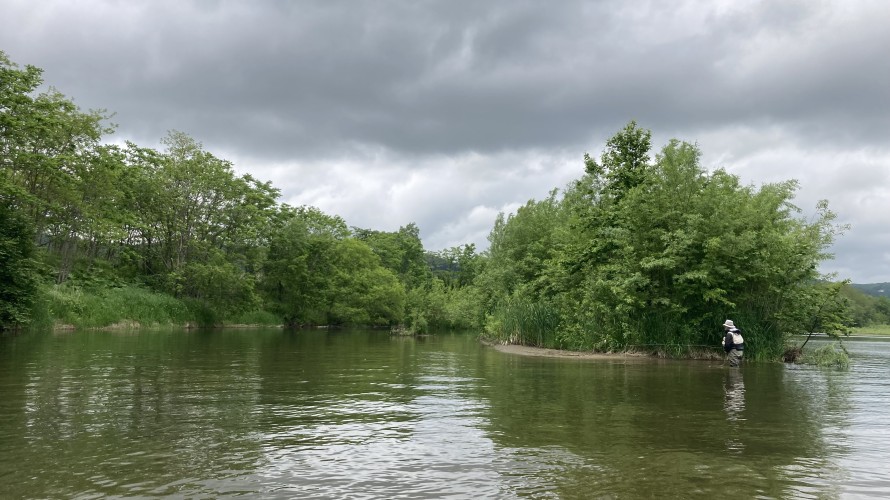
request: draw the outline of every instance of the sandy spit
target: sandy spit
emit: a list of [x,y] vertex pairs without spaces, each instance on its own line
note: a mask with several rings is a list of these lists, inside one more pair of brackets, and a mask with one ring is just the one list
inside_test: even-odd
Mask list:
[[526,356],[563,358],[589,359],[594,360],[650,360],[654,357],[644,354],[630,352],[626,353],[612,353],[586,352],[571,351],[507,344],[509,345],[489,343],[485,342],[485,344],[502,353]]

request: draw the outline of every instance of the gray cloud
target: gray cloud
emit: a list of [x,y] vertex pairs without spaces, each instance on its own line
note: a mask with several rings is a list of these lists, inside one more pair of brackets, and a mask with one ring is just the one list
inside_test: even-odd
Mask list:
[[604,140],[631,119],[652,130],[658,145],[673,137],[700,143],[707,167],[724,167],[754,184],[797,177],[801,182],[799,204],[807,210],[824,197],[853,228],[836,246],[836,268],[858,281],[890,281],[890,264],[884,250],[889,232],[874,216],[890,209],[880,185],[890,167],[886,131],[890,129],[890,62],[884,55],[890,36],[884,25],[890,5],[869,1],[787,2],[559,2],[546,5],[528,1],[385,2],[85,1],[80,2],[4,0],[0,47],[16,62],[44,67],[46,80],[85,108],[106,108],[116,113],[117,135],[151,147],[170,129],[184,130],[242,170],[273,181],[288,202],[314,204],[359,226],[392,229],[416,220],[429,249],[473,241],[482,246],[496,212],[511,209],[581,174],[583,152],[597,154]]

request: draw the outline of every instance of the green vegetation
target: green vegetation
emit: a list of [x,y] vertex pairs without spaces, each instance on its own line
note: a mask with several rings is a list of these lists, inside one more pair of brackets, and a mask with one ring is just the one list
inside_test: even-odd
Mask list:
[[879,325],[873,325],[861,327],[857,327],[851,328],[850,333],[857,335],[890,335],[890,324],[881,324]]
[[[101,137],[110,131],[103,111],[84,112],[58,91],[36,94],[42,82],[42,70],[29,65],[22,69],[0,52],[0,289],[0,328],[15,328],[32,324],[61,324],[95,328],[113,325],[216,324],[361,325],[396,327],[412,332],[449,327],[481,327],[478,292],[470,287],[480,258],[471,244],[434,254],[423,249],[419,228],[412,222],[393,232],[348,227],[342,219],[310,207],[292,207],[278,202],[279,190],[249,175],[236,175],[230,162],[213,155],[186,134],[174,131],[162,140],[163,151],[128,143],[122,146],[101,144]],[[449,267],[433,272],[427,262],[442,262]]]
[[[851,319],[851,326],[858,328],[880,325],[886,325],[890,324],[890,298],[885,296],[868,293],[863,290],[863,285],[852,285],[845,287],[841,292],[849,304],[849,308]],[[881,286],[880,290],[885,289]]]
[[870,296],[882,297],[890,299],[890,283],[872,283],[868,284],[852,284],[851,286],[864,293]]
[[[556,192],[541,202],[532,201],[507,218],[499,217],[492,232],[490,254],[477,280],[489,311],[486,331],[497,341],[608,351],[639,349],[685,356],[696,350],[717,349],[722,321],[731,317],[744,329],[748,359],[778,359],[792,334],[819,331],[841,334],[846,324],[846,303],[840,292],[843,284],[824,284],[816,269],[840,229],[832,225],[834,216],[823,201],[813,222],[805,220],[791,203],[797,183],[791,181],[759,187],[741,185],[738,178],[720,169],[708,174],[699,164],[700,153],[694,145],[672,140],[651,160],[650,133],[631,123],[609,140],[599,162],[585,156],[586,173],[558,198]],[[526,327],[532,305],[549,312],[545,334],[525,335]]]
[[343,219],[311,207],[292,207],[278,202],[279,190],[249,175],[236,175],[230,162],[213,155],[186,134],[174,131],[164,138],[162,151],[131,144],[102,145],[106,115],[100,111],[83,112],[58,91],[34,95],[42,82],[39,68],[20,68],[0,54],[0,324],[7,327],[52,322],[79,326],[261,323],[381,326],[414,333],[446,328],[474,328],[496,341],[566,349],[610,351],[636,350],[674,356],[717,354],[723,319],[732,318],[744,329],[748,359],[779,359],[791,335],[818,331],[838,335],[851,326],[890,322],[890,300],[866,296],[843,283],[833,283],[816,271],[838,231],[825,201],[810,221],[791,203],[797,186],[794,180],[753,188],[723,170],[705,171],[697,146],[673,139],[657,153],[652,152],[650,132],[631,122],[608,141],[598,161],[585,154],[579,180],[539,201],[530,200],[514,214],[498,216],[489,236],[490,249],[479,254],[471,243],[432,253],[424,249],[414,222],[390,232],[348,226]]
[[[35,248],[33,241],[33,232],[22,215],[16,212],[5,195],[0,200],[0,325],[13,324],[26,324],[30,322],[30,314],[37,296],[39,281],[39,276],[34,258]],[[5,188],[2,193],[8,192]]]
[[802,355],[801,362],[807,364],[823,367],[844,370],[848,369],[850,365],[850,361],[849,354],[840,342],[834,342],[809,351]]
[[61,323],[81,328],[91,328],[108,326],[120,322],[125,317],[129,326],[160,326],[190,323],[195,316],[185,301],[177,299],[167,294],[155,292],[134,286],[114,288],[87,289],[75,286],[63,285],[51,287],[48,294],[48,304],[50,316]]

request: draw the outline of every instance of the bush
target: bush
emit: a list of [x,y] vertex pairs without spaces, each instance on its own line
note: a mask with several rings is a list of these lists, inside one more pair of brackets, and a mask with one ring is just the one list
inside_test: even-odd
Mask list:
[[0,328],[25,325],[30,322],[32,309],[37,298],[39,278],[34,257],[33,231],[22,216],[4,200],[0,200]]
[[801,361],[803,363],[823,367],[833,368],[841,370],[845,370],[849,368],[850,364],[850,360],[848,352],[840,342],[834,342],[802,354]]
[[266,310],[254,310],[242,313],[229,318],[229,322],[233,324],[244,325],[256,325],[277,326],[281,324],[281,319],[278,315]]

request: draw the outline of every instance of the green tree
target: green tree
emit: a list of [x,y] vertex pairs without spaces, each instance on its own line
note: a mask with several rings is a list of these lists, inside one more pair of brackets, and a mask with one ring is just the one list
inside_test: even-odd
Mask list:
[[95,172],[106,167],[106,163],[93,161],[102,152],[97,152],[102,134],[112,130],[102,123],[107,118],[103,111],[82,112],[72,101],[54,89],[34,96],[36,90],[42,82],[41,71],[31,65],[21,70],[0,51],[0,167],[14,205],[27,216],[34,229],[35,238],[56,258],[57,282],[65,281],[78,254],[78,246],[86,239],[94,236],[99,222],[89,213],[96,198],[93,193],[105,185],[95,182],[100,176]]
[[339,240],[335,248],[336,259],[330,279],[329,310],[329,322],[336,324],[377,325],[392,325],[402,322],[406,297],[404,287],[392,271],[383,267],[378,256],[363,242],[351,238]]
[[828,257],[826,250],[841,229],[833,225],[834,214],[821,202],[815,220],[806,221],[791,203],[797,184],[793,181],[765,185],[758,189],[740,184],[739,179],[720,169],[710,174],[700,166],[700,151],[692,144],[671,140],[651,162],[648,133],[631,123],[608,142],[600,165],[585,156],[586,175],[570,186],[560,201],[553,197],[545,203],[530,202],[509,219],[498,218],[491,236],[490,259],[477,282],[486,295],[491,313],[488,330],[510,338],[512,331],[536,331],[540,334],[518,337],[563,346],[609,350],[640,348],[680,354],[692,348],[715,346],[722,320],[730,316],[745,328],[747,343],[753,356],[774,359],[781,354],[789,334],[802,332],[811,323],[832,329],[841,324],[835,307],[813,308],[814,303],[833,303],[833,288],[819,288],[818,262]]
[[831,223],[834,215],[821,205],[819,217],[812,224],[794,215],[799,211],[790,203],[797,185],[794,181],[766,185],[759,189],[740,185],[738,178],[719,170],[710,175],[699,165],[700,154],[696,146],[672,140],[661,152],[643,181],[627,190],[614,204],[597,206],[587,226],[594,251],[584,254],[586,282],[583,288],[590,299],[588,319],[604,334],[600,341],[608,346],[645,345],[681,350],[688,345],[708,345],[713,337],[709,326],[721,323],[721,318],[734,317],[746,327],[749,348],[765,357],[775,357],[782,351],[787,333],[797,333],[795,325],[801,324],[801,314],[816,292],[813,284],[819,277],[816,268],[836,233]]
[[332,304],[331,277],[335,270],[337,242],[342,238],[339,219],[327,217],[327,225],[322,213],[314,209],[295,210],[292,217],[272,238],[263,272],[263,287],[277,312],[281,314],[287,324],[294,326],[309,324],[328,324],[327,314]]
[[605,149],[601,156],[601,163],[597,164],[590,156],[585,154],[585,169],[587,173],[595,177],[605,177],[605,188],[617,198],[622,197],[624,193],[646,181],[650,166],[651,132],[637,127],[636,121],[632,121],[619,132],[607,141]]
[[380,258],[383,266],[397,274],[401,282],[409,289],[426,286],[430,281],[431,273],[419,233],[419,227],[414,222],[402,227],[396,232],[388,232],[358,228],[353,228],[353,232],[356,238],[366,243]]
[[0,330],[6,327],[28,324],[34,301],[38,292],[39,277],[37,264],[34,257],[33,231],[24,217],[12,206],[6,196],[0,194]]
[[563,216],[557,196],[558,192],[554,189],[547,198],[539,202],[531,200],[507,217],[499,215],[489,236],[489,258],[484,268],[475,281],[485,292],[488,297],[486,306],[489,310],[497,304],[514,296],[519,296],[532,300],[542,299],[550,295],[547,273],[555,258],[560,244],[555,238]]
[[890,300],[886,297],[880,297],[867,294],[854,286],[848,285],[843,287],[840,293],[849,304],[850,320],[850,326],[858,327],[890,324]]
[[430,306],[429,297],[432,275],[419,234],[419,227],[414,223],[410,223],[395,232],[388,232],[357,228],[353,228],[354,237],[363,242],[380,258],[383,267],[395,273],[404,287],[407,295],[404,320],[410,330],[425,331],[430,327],[427,313]]
[[438,252],[426,252],[426,261],[434,276],[450,287],[463,287],[471,285],[478,273],[480,256],[476,253],[475,244],[469,244],[452,247]]
[[[276,224],[278,190],[248,175],[237,177],[230,162],[217,158],[188,136],[179,132],[173,132],[164,140],[169,149],[163,153],[129,144],[126,151],[126,183],[122,188],[124,205],[130,207],[125,223],[131,260],[155,287],[178,296],[197,300],[203,310],[214,312],[207,317],[217,317],[224,312],[233,313],[255,306],[254,277],[261,269],[269,236]],[[228,283],[226,293],[220,291],[220,283]]]
[[263,288],[277,312],[292,326],[312,324],[391,324],[402,320],[405,306],[405,289],[394,272],[384,267],[379,256],[364,242],[350,237],[348,229],[340,217],[328,215],[312,207],[302,207],[292,212],[292,218],[272,237],[263,274]]

